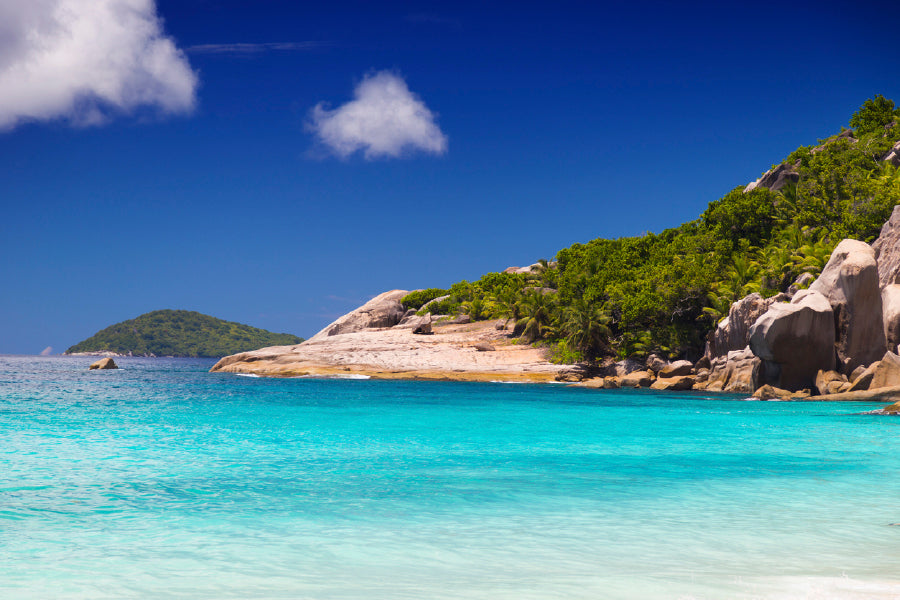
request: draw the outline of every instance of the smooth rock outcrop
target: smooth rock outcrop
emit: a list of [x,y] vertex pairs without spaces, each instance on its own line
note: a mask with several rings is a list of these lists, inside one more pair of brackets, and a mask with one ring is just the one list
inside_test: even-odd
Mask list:
[[759,388],[753,393],[753,397],[760,400],[786,400],[791,398],[793,392],[765,384]]
[[[820,394],[836,393],[838,391],[845,391],[849,389],[850,385],[846,378],[836,371],[826,371],[820,370],[816,375],[815,382],[815,386]],[[846,387],[843,385],[846,383]]]
[[878,267],[879,284],[882,289],[891,284],[900,283],[900,205],[894,207],[893,211],[888,221],[883,225],[879,236],[872,245]]
[[757,180],[747,185],[744,190],[745,194],[759,187],[763,188],[767,188],[773,191],[777,191],[781,189],[789,183],[794,183],[798,182],[800,176],[798,171],[799,165],[799,160],[796,164],[790,165],[783,163],[767,171]]
[[646,368],[652,371],[658,375],[660,371],[666,367],[669,363],[657,354],[653,353],[648,356],[646,360]]
[[619,383],[621,387],[629,387],[633,388],[644,387],[648,387],[654,382],[654,377],[651,371],[635,371],[618,378],[620,379]]
[[762,362],[749,348],[730,351],[727,355],[718,357],[712,361],[711,368],[706,382],[695,385],[695,389],[700,389],[708,391],[719,391],[752,394],[759,386]]
[[882,289],[883,322],[887,348],[895,351],[900,343],[900,284],[889,284]]
[[846,238],[837,245],[821,274],[809,288],[810,292],[822,294],[829,302],[834,314],[837,358],[841,372],[850,373],[859,365],[867,365],[879,359],[886,349],[882,311],[882,300],[874,248],[863,242]]
[[731,351],[744,349],[749,344],[749,330],[759,317],[766,312],[773,303],[771,299],[765,299],[758,293],[753,293],[738,300],[731,305],[728,316],[719,322],[708,341],[705,356],[711,360],[717,357],[725,356]]
[[831,305],[825,296],[815,291],[803,290],[797,294],[790,303],[776,303],[751,326],[749,345],[753,353],[765,362],[765,382],[786,389],[795,390],[813,387],[817,371],[834,370],[835,362],[834,342],[835,338],[835,325]]
[[812,273],[806,272],[800,274],[789,287],[787,293],[788,296],[793,297],[798,292],[803,289],[807,289],[815,280],[816,278]]
[[659,378],[650,385],[651,389],[667,391],[680,391],[691,390],[695,384],[695,379],[693,375],[682,375],[663,378]]
[[406,313],[400,300],[410,292],[403,290],[393,290],[380,294],[360,307],[342,316],[327,326],[309,340],[319,340],[336,335],[359,332],[368,329],[390,327],[397,325],[404,317]]
[[882,388],[889,387],[900,386],[900,356],[891,352],[887,352],[875,366],[872,379],[868,389],[872,390]]
[[889,162],[895,166],[900,166],[900,141],[898,141],[888,152],[883,158],[883,160]]
[[693,365],[690,361],[684,360],[679,360],[668,364],[660,369],[657,374],[659,378],[670,378],[691,375],[693,371]]
[[421,310],[429,311],[431,306],[450,298],[450,294],[446,295],[440,296],[431,300],[423,305],[420,309]]
[[882,414],[896,415],[900,414],[900,401],[898,401],[882,409]]
[[89,366],[89,370],[99,370],[118,369],[118,367],[114,361],[111,357],[107,357],[97,361],[93,363]]
[[854,378],[848,391],[852,392],[868,390],[871,384],[876,369],[879,365],[881,361],[877,361],[866,368]]

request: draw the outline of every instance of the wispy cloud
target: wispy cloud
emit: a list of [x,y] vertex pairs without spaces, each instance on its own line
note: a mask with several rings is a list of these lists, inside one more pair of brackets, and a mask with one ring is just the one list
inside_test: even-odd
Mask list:
[[193,54],[221,54],[244,55],[253,55],[273,51],[302,51],[322,48],[332,46],[331,42],[305,41],[303,42],[281,42],[204,44],[187,47],[186,51]]
[[415,14],[406,15],[405,20],[412,23],[429,24],[443,25],[457,27],[461,26],[461,21],[458,19],[435,14],[423,13],[419,13]]
[[447,138],[435,122],[435,116],[418,96],[411,92],[402,77],[390,71],[381,71],[365,77],[354,90],[354,99],[330,111],[322,102],[310,111],[309,129],[315,133],[321,143],[339,157],[345,158],[361,150],[366,159],[399,157],[414,149],[438,155],[447,151]]
[[10,129],[25,121],[63,119],[80,126],[101,124],[117,113],[127,113],[139,107],[152,107],[164,113],[185,113],[193,110],[198,81],[184,54],[164,32],[153,0],[2,0],[0,7],[0,129]]

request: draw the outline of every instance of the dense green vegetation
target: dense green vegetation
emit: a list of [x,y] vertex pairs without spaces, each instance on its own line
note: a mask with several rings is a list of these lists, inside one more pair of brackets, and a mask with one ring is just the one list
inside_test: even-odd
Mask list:
[[226,321],[196,312],[180,310],[160,310],[141,315],[136,318],[107,327],[91,337],[69,348],[66,353],[105,351],[123,354],[188,357],[219,357],[268,346],[299,344],[303,339],[289,334],[278,334],[238,323]]
[[502,318],[515,323],[514,332],[525,343],[540,342],[551,346],[558,361],[594,361],[608,355],[641,356],[657,351],[670,357],[697,358],[703,350],[706,334],[727,311],[732,301],[754,291],[769,296],[785,291],[803,273],[819,274],[835,245],[845,237],[871,242],[900,200],[900,170],[882,159],[900,137],[900,112],[891,100],[878,96],[868,101],[850,119],[851,130],[794,151],[782,163],[795,179],[776,192],[761,186],[745,194],[743,184],[712,203],[698,219],[660,233],[612,240],[600,239],[559,250],[554,264],[543,261],[529,274],[490,273],[475,282],[462,281],[451,286],[448,299],[430,308],[433,314],[468,313],[473,319]]

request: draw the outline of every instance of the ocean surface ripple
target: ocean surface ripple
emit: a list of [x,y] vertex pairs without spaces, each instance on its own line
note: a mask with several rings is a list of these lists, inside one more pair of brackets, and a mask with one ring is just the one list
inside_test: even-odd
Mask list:
[[89,357],[0,357],[0,598],[211,598],[417,599],[900,598],[900,507],[900,477],[895,476],[900,419],[869,414],[872,404],[741,402],[739,397],[591,390],[554,385],[250,378],[208,373],[212,360],[119,358],[120,371],[88,371]]

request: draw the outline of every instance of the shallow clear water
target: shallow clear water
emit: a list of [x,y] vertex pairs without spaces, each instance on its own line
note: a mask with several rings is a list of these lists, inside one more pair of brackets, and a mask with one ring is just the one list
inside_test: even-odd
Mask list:
[[211,360],[119,359],[120,371],[87,372],[91,358],[0,357],[0,598],[146,598],[477,599],[578,598],[900,598],[900,517],[900,479],[896,464],[900,419],[864,414],[881,405],[751,402],[729,397],[575,389],[562,386],[251,378],[207,373]]

